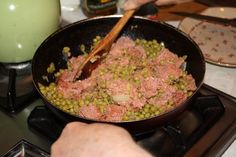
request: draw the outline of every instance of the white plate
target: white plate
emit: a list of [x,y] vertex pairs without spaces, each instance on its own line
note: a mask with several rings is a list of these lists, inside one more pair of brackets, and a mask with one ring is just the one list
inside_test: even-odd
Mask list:
[[[231,67],[236,67],[236,27],[219,25],[190,18],[186,18],[180,23],[179,28],[180,29],[186,33],[198,44],[204,55],[206,61],[213,64],[222,66]],[[228,18],[236,18],[236,8],[228,7],[211,7],[213,8],[209,8],[202,12],[202,14],[206,15],[210,15],[219,17]]]

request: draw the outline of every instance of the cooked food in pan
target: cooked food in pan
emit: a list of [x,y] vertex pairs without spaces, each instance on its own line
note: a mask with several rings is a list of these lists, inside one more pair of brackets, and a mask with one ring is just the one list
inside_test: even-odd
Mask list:
[[[78,67],[85,58],[86,54],[75,57],[69,57],[67,69],[62,69],[55,74],[56,82],[52,82],[47,86],[39,84],[40,90],[47,99],[53,104],[64,111],[84,118],[102,121],[116,122],[123,121],[132,121],[144,119],[156,116],[164,113],[176,107],[186,100],[197,89],[194,78],[184,69],[186,56],[178,56],[167,49],[163,43],[159,43],[155,40],[148,41],[143,39],[139,39],[133,40],[128,37],[122,36],[112,46],[110,51],[97,67],[92,72],[91,76],[83,80],[73,81]],[[61,51],[68,56],[70,56],[70,48],[66,47]],[[48,67],[47,72],[54,72],[54,67],[52,62]],[[100,37],[94,38],[94,44],[100,41]],[[86,49],[81,44],[81,52]]]

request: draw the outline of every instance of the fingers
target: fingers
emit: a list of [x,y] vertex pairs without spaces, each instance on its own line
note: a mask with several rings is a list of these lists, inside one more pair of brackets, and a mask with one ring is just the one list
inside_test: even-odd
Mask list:
[[[69,156],[70,153],[66,152],[68,151],[64,149],[65,147],[69,148],[70,150],[70,145],[73,145],[73,143],[71,135],[74,135],[76,131],[76,133],[78,133],[86,127],[88,124],[80,122],[70,122],[72,123],[68,123],[63,130],[59,138],[52,144],[51,149],[51,156],[54,157],[65,157]],[[65,145],[66,143],[66,146]]]
[[136,9],[145,4],[149,2],[155,1],[153,0],[128,0],[126,1],[125,1],[123,5],[123,9],[126,10]]
[[162,6],[166,5],[177,4],[191,1],[193,0],[158,0],[154,3],[158,6]]
[[70,133],[75,131],[76,130],[80,131],[78,130],[80,130],[87,125],[88,125],[88,124],[80,122],[70,122],[72,123],[68,123],[64,128],[59,138],[61,138],[62,135],[65,135],[63,136],[70,134]]
[[90,157],[96,156],[105,157],[117,155],[115,156],[119,157],[127,156],[138,157],[150,157],[149,153],[146,152],[135,143],[128,131],[123,128],[114,125],[98,123],[88,124],[83,123],[79,122],[73,122],[68,124],[67,124],[62,133],[59,139],[52,145],[51,150],[51,157],[78,157],[76,156],[85,157]]
[[159,6],[167,5],[176,4],[192,1],[194,0],[120,0],[120,4],[121,8],[125,9],[123,10],[137,9],[141,6],[147,3],[151,2],[155,2],[156,5]]

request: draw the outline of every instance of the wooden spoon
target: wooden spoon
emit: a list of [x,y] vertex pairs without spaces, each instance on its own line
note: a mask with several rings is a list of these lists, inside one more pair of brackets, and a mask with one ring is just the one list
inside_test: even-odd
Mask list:
[[100,56],[102,56],[102,54],[109,52],[110,49],[113,43],[119,34],[122,29],[128,21],[132,16],[134,14],[135,10],[128,10],[124,12],[124,14],[112,29],[105,37],[89,54],[86,58],[81,64],[78,68],[77,71],[76,76],[75,74],[74,81],[78,80],[76,79],[81,79],[80,75],[81,77],[82,75],[83,79],[90,75],[90,74],[92,70],[91,69],[88,73],[88,68],[85,68],[85,67],[95,55],[99,53]]

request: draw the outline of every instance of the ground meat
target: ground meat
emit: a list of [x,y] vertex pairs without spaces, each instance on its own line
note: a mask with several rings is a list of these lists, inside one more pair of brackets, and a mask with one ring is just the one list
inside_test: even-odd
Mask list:
[[[60,93],[66,98],[78,99],[81,98],[81,93],[84,92],[88,91],[93,90],[94,86],[95,88],[96,82],[93,80],[95,79],[90,78],[83,81],[78,81],[74,82],[72,81],[68,81],[67,77],[60,77],[57,83],[57,88]],[[71,77],[72,79],[73,81],[73,77]],[[62,78],[66,78],[65,80]]]
[[83,117],[93,119],[101,119],[102,115],[103,114],[99,111],[98,107],[94,106],[95,105],[91,104],[87,106],[81,106],[79,111],[78,109],[78,114]]
[[130,39],[125,37],[121,37],[120,39],[119,37],[119,41],[118,39],[115,45],[114,43],[113,45],[110,52],[109,51],[109,55],[113,56],[111,57],[116,57],[116,58],[121,56],[126,52],[122,50],[126,50],[135,46],[135,43],[131,40]]
[[109,105],[106,109],[105,113],[105,117],[104,120],[109,121],[122,121],[123,116],[126,110],[124,107],[117,105]]
[[167,49],[162,49],[161,53],[153,60],[152,61],[158,65],[165,65],[172,64],[176,66],[178,68],[184,63],[184,59],[179,57],[175,54],[171,52]]
[[[136,120],[142,118],[148,118],[166,112],[185,101],[187,98],[196,88],[195,82],[192,76],[187,74],[185,70],[181,68],[184,63],[184,57],[179,57],[155,41],[151,42],[142,40],[138,42],[134,41],[127,37],[121,37],[112,46],[111,50],[106,57],[92,73],[90,77],[86,79],[73,82],[76,70],[81,62],[84,58],[84,56],[74,57],[69,60],[69,68],[63,71],[57,80],[56,87],[56,91],[61,94],[64,98],[77,101],[77,107],[66,108],[68,112],[73,111],[73,114],[77,114],[83,117],[99,120],[108,121]],[[60,103],[56,106],[65,108],[65,105],[60,105]]]
[[153,77],[149,77],[147,78],[143,81],[142,81],[141,85],[140,92],[144,94],[143,95],[145,98],[149,98],[156,95],[158,91],[158,89],[160,89],[163,85],[163,81],[160,79],[158,79]]

